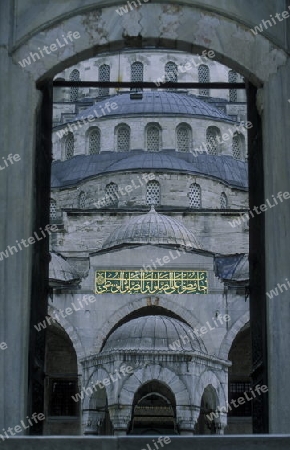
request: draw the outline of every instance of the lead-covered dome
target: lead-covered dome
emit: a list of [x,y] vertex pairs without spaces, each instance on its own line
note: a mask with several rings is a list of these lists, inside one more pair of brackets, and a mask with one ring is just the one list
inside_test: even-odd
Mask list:
[[55,253],[50,253],[49,274],[49,280],[50,284],[72,284],[80,281],[81,277],[67,261],[61,256]]
[[134,319],[122,325],[113,332],[108,338],[102,350],[102,353],[125,352],[170,352],[174,351],[179,352],[197,352],[207,353],[204,345],[193,332],[191,327],[177,319],[161,315],[149,315]]
[[157,115],[191,116],[226,121],[230,123],[234,123],[233,119],[217,108],[191,94],[185,92],[153,91],[151,92],[143,92],[140,99],[132,98],[130,93],[121,93],[110,97],[110,102],[118,104],[113,109],[105,107],[108,102],[108,99],[98,102],[83,112],[83,109],[71,122],[84,119],[91,115],[95,116],[95,109],[101,115],[102,108],[106,113],[105,117],[115,116],[138,115],[146,116]]
[[201,246],[195,237],[193,233],[188,230],[181,222],[171,217],[157,213],[153,206],[148,213],[136,217],[130,218],[128,222],[114,230],[105,241],[101,249],[111,249],[125,245],[144,245],[148,244],[155,245],[171,245],[189,249],[203,250]]

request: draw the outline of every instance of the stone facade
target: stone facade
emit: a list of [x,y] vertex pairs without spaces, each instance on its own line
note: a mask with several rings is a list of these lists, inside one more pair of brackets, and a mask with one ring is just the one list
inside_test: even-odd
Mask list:
[[[76,92],[63,89],[63,99],[57,94],[54,110],[52,185],[52,221],[59,225],[51,241],[51,250],[65,259],[79,276],[79,281],[72,283],[73,275],[62,275],[64,265],[59,258],[59,278],[53,289],[51,317],[57,317],[65,331],[69,327],[75,338],[79,382],[82,430],[86,434],[138,434],[150,409],[135,404],[135,398],[149,383],[165,385],[173,395],[174,423],[170,433],[187,434],[223,433],[227,423],[226,413],[218,413],[214,422],[206,421],[206,413],[226,406],[228,399],[228,351],[239,332],[238,324],[242,327],[249,319],[248,305],[244,300],[245,290],[231,290],[225,295],[225,287],[215,271],[214,255],[248,254],[248,230],[244,223],[235,229],[229,224],[248,209],[246,166],[247,149],[246,134],[246,104],[240,101],[229,102],[228,92],[208,92],[203,97],[200,92],[170,91],[158,94],[142,91],[136,100],[127,93],[106,92],[106,100],[99,98],[99,90],[78,88]],[[102,269],[135,271],[170,270],[207,270],[209,290],[205,295],[181,294],[142,295],[138,294],[94,294],[95,272]],[[197,58],[187,54],[154,51],[138,54],[133,52],[91,59],[56,76],[70,80],[70,74],[78,70],[80,79],[88,81],[98,77],[99,66],[110,67],[110,79],[130,80],[131,63],[143,61],[144,80],[154,80],[169,60],[180,66],[182,61],[194,63]],[[137,338],[135,320],[142,326],[155,327],[167,344],[157,351],[154,336]],[[192,340],[188,334],[196,328],[206,332],[200,337],[200,351],[175,348],[177,342]],[[165,320],[169,329],[172,313],[177,318],[174,326],[179,327],[183,320],[188,324],[188,331],[184,336],[176,333],[175,338],[159,330]],[[118,107],[104,116],[83,124],[77,120],[88,117],[93,107],[98,110],[115,101]],[[229,69],[210,61],[210,81],[227,81]],[[130,148],[124,152],[118,151],[118,126],[127,126],[130,131]],[[106,349],[116,329],[129,334],[123,338],[125,346],[108,353]],[[185,227],[182,232],[192,237],[193,246],[182,250],[176,240],[178,232],[176,227]],[[148,128],[151,124],[159,130],[159,144],[153,152],[148,146]],[[234,137],[236,129],[241,131],[243,147],[239,159],[234,152]],[[190,129],[183,151],[179,151],[178,131],[184,125]],[[100,137],[98,150],[92,154],[90,150],[90,131],[97,129]],[[81,307],[62,323],[59,314],[77,304]],[[70,132],[74,140],[73,152],[68,157],[66,138]],[[214,128],[221,138],[220,142],[210,141],[207,131]],[[165,406],[159,406],[164,422],[155,424],[161,431],[169,419],[163,416]],[[191,75],[187,74],[185,80],[197,81],[198,71],[197,66]],[[47,421],[63,422],[63,433],[68,432],[68,425],[61,418],[51,418]],[[249,380],[249,360],[242,372],[244,379]],[[104,391],[94,385],[104,379],[108,380]],[[170,223],[163,246],[160,233]],[[142,420],[132,413],[132,409],[146,413]],[[138,345],[128,343],[132,332]],[[162,105],[171,101],[171,113]],[[129,364],[132,372],[120,374]],[[152,348],[142,347],[149,338]],[[152,204],[158,212],[147,212]],[[245,417],[245,428],[239,431],[250,431]],[[191,109],[182,105],[190,101]],[[51,263],[53,269],[57,261],[55,257]],[[139,223],[137,232],[132,223]],[[70,97],[71,93],[75,96],[73,103]],[[116,240],[120,248],[114,248]]]
[[[14,167],[13,172],[3,171],[1,179],[1,197],[6,204],[5,211],[6,222],[3,226],[1,240],[3,249],[17,239],[31,235],[33,230],[32,218],[38,211],[40,203],[33,203],[34,185],[36,115],[39,110],[41,95],[36,89],[36,81],[49,79],[65,67],[91,56],[96,46],[107,45],[113,47],[117,41],[121,47],[126,45],[126,36],[137,36],[139,31],[144,39],[165,39],[168,49],[177,45],[188,50],[211,47],[216,50],[218,60],[226,62],[252,81],[258,87],[262,87],[259,93],[258,104],[263,117],[264,157],[264,170],[267,175],[262,182],[265,198],[271,198],[271,194],[288,189],[288,158],[287,127],[289,88],[289,63],[287,55],[289,29],[287,20],[255,37],[249,29],[285,7],[283,2],[256,4],[246,1],[241,6],[225,1],[218,5],[210,0],[204,10],[204,2],[194,1],[189,6],[171,5],[144,5],[141,11],[134,11],[134,20],[124,17],[121,21],[109,4],[100,11],[93,0],[81,3],[76,0],[70,4],[69,11],[65,11],[64,5],[40,1],[36,9],[35,2],[29,1],[17,4],[11,13],[9,2],[1,3],[1,16],[3,23],[1,41],[1,60],[5,69],[3,73],[1,113],[2,123],[7,132],[2,136],[7,153],[16,147],[24,163]],[[6,428],[20,422],[27,414],[28,340],[32,263],[32,248],[2,263],[1,282],[2,295],[5,302],[5,313],[1,317],[1,340],[7,341],[9,352],[0,352],[4,362],[0,376],[1,382],[1,426]],[[285,433],[289,431],[288,416],[287,390],[289,339],[289,313],[287,292],[280,296],[279,308],[265,297],[267,308],[268,363],[270,392],[269,411],[269,428],[271,433]],[[289,208],[285,202],[279,209],[283,220],[277,220],[276,211],[270,211],[265,218],[267,246],[265,254],[267,289],[271,289],[278,282],[288,276],[288,228]],[[62,49],[39,63],[20,68],[18,62],[42,43],[50,43],[66,31],[77,28],[83,32],[83,39],[68,49]],[[288,439],[274,438],[248,439],[250,444],[271,446]],[[26,444],[20,439],[10,439],[4,443],[4,447],[22,448]],[[242,444],[235,439],[212,442],[218,447],[224,443],[233,449]],[[11,110],[11,99],[6,92],[17,92],[17,98]],[[30,439],[28,445],[43,445],[43,441]],[[279,370],[281,354],[285,356],[283,370]],[[64,439],[50,443],[63,448]],[[197,445],[209,445],[199,438]],[[95,446],[97,442],[90,440],[88,446]],[[14,283],[16,273],[19,281]],[[83,441],[79,440],[75,444],[80,445]],[[173,30],[175,39],[171,42]],[[177,439],[174,445],[181,445]],[[18,334],[15,340],[15,329]]]

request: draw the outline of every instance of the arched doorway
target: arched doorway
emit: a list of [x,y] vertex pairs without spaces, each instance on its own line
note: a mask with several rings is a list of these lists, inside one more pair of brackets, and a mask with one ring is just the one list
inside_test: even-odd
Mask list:
[[[26,292],[27,289],[23,289],[24,292],[25,290],[25,304],[23,301],[23,308],[27,308],[26,307],[28,303],[27,299],[28,299]],[[241,64],[245,66],[245,67],[249,67],[249,63],[248,65],[245,61],[241,60]],[[235,59],[233,56],[229,56],[229,58],[233,57],[233,60],[239,60],[239,55],[237,55]],[[177,34],[176,43],[181,42],[181,37],[180,40],[178,35]],[[222,55],[227,53],[228,49],[224,49],[224,52],[219,53]],[[15,222],[17,222],[17,216],[19,214],[19,210],[17,210],[17,214],[15,212],[16,218]],[[34,113],[34,106],[36,105],[30,105],[32,106],[31,109],[32,113]],[[20,326],[18,321],[18,323],[19,329],[23,330],[25,328],[21,326]],[[215,39],[217,43],[218,42],[224,42],[220,39]],[[27,184],[27,190],[29,189],[30,185],[30,179],[29,182]],[[30,164],[30,156],[28,153],[28,164]],[[13,273],[13,270],[7,270],[8,273]],[[28,279],[28,276],[24,275],[26,276],[23,276],[23,279]],[[221,23],[218,23],[218,27],[222,28],[220,24]],[[14,206],[12,202],[11,204],[11,208],[15,207]],[[26,147],[29,148],[30,146],[25,143]],[[46,74],[42,74],[40,75],[46,77]],[[233,21],[233,26],[237,27],[236,26],[236,25]],[[23,126],[26,126],[26,123],[23,122]],[[261,65],[261,70],[263,70],[263,65]],[[32,116],[26,115],[30,117],[27,120],[30,120],[30,118]],[[38,189],[39,187],[38,183],[36,183]],[[72,11],[71,15],[73,16],[74,13]],[[259,200],[256,204],[260,204]],[[261,58],[263,58],[263,55],[261,55]],[[59,61],[61,61],[61,58],[59,58]],[[33,145],[30,147],[33,148]],[[29,275],[29,272],[26,273]],[[251,71],[251,67],[249,70]],[[277,266],[278,267],[279,267],[278,263]],[[28,322],[26,319],[26,323]],[[23,396],[19,396],[17,397],[21,397]],[[108,35],[110,35],[109,32]],[[255,52],[252,53],[255,54]],[[29,85],[29,83],[26,84]],[[278,117],[277,120],[279,120]],[[21,291],[21,289],[18,290]],[[282,354],[284,353],[282,352],[281,352]],[[17,392],[17,390],[14,391]],[[258,63],[257,66],[259,65]],[[49,68],[48,70],[49,73]],[[257,264],[259,265],[258,262]],[[37,270],[36,272],[38,273]],[[23,334],[24,336],[24,331]],[[49,65],[47,66],[49,67]],[[261,170],[263,170],[262,168]],[[277,253],[279,253],[278,251]],[[263,284],[262,282],[261,284]],[[115,24],[114,25],[115,27]],[[230,52],[229,53],[230,55]],[[258,52],[257,53],[258,55]],[[269,141],[270,143],[270,140]],[[15,210],[16,212],[16,209]],[[270,251],[269,252],[270,254]],[[259,262],[260,264],[260,261]],[[29,271],[29,268],[28,269]],[[23,406],[22,407],[23,409]]]
[[159,435],[166,434],[177,434],[176,425],[176,406],[175,397],[171,390],[164,384],[156,380],[153,380],[141,386],[135,394],[132,409],[132,417],[129,434],[155,434]]

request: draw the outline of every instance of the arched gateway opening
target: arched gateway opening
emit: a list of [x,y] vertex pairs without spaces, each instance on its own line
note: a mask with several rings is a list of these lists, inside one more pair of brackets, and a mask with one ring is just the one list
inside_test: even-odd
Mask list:
[[161,435],[176,434],[176,404],[174,395],[168,386],[156,380],[153,380],[140,387],[135,394],[132,410],[132,416],[129,433],[136,435],[141,434],[155,435],[153,434]]
[[[201,52],[204,48],[204,42],[211,44],[218,60],[229,65],[232,69],[241,73],[256,86],[248,84],[249,120],[255,125],[249,136],[250,174],[250,207],[264,202],[264,188],[260,121],[256,108],[256,87],[267,81],[270,73],[276,74],[279,65],[283,65],[286,60],[282,51],[274,49],[281,57],[271,59],[270,42],[261,36],[256,40],[250,38],[248,52],[244,51],[245,38],[251,36],[250,31],[233,20],[229,20],[215,11],[210,13],[186,7],[173,8],[172,15],[176,20],[174,42],[167,40],[166,27],[170,28],[167,23],[147,33],[150,28],[143,25],[148,22],[151,10],[154,17],[163,17],[164,11],[162,5],[148,5],[143,6],[149,14],[141,18],[137,10],[136,30],[130,29],[130,24],[110,20],[115,10],[109,8],[101,10],[89,9],[77,12],[71,11],[69,18],[63,20],[62,27],[52,20],[43,26],[47,39],[55,40],[55,32],[59,34],[70,30],[73,24],[72,19],[81,18],[81,26],[84,38],[77,48],[66,52],[60,49],[58,61],[55,65],[55,58],[49,57],[46,65],[31,65],[26,67],[25,80],[29,78],[36,82],[42,82],[42,103],[37,126],[36,153],[31,139],[31,145],[25,144],[27,151],[26,160],[29,167],[35,165],[35,195],[33,209],[29,206],[29,210],[35,218],[33,226],[33,231],[48,224],[49,198],[49,170],[51,159],[51,145],[50,141],[52,100],[50,86],[50,81],[59,71],[76,63],[102,50],[101,44],[96,46],[96,42],[104,44],[107,49],[118,45],[122,48],[129,45],[138,48],[152,42],[164,48],[173,49],[177,46],[189,52]],[[253,218],[250,229],[251,259],[250,277],[252,281],[251,294],[256,300],[252,306],[252,315],[251,319],[256,326],[255,353],[254,357],[257,367],[263,367],[263,372],[253,376],[255,381],[267,382],[265,362],[266,358],[265,297],[264,254],[263,215]],[[31,329],[30,347],[31,351],[30,374],[34,373],[36,355],[39,350],[39,339],[32,325],[43,319],[46,310],[39,305],[39,298],[44,306],[47,293],[48,246],[44,240],[34,250],[32,280],[38,280],[38,284],[32,283],[32,304],[30,321]],[[12,52],[16,63],[30,51],[38,46],[40,35],[36,33],[22,38],[25,43]],[[33,392],[37,391],[41,377],[37,380],[31,374],[30,381],[29,411],[34,411]],[[32,123],[37,104],[36,97],[32,85],[26,82],[34,96],[31,107],[32,112],[23,125],[27,126],[27,121]],[[25,283],[25,289],[21,290],[23,311],[29,311],[29,293]],[[26,376],[23,372],[15,390],[16,399],[22,397],[19,393],[20,386],[24,386]],[[15,417],[25,417],[26,405],[24,401],[18,411],[13,407]],[[31,276],[29,265],[23,264],[23,279],[28,280]],[[32,188],[31,171],[28,170],[27,186],[32,201]],[[226,35],[236,37],[237,41],[236,45],[221,38]],[[260,429],[267,432],[267,418],[264,414]],[[197,23],[203,33],[196,32],[192,33],[192,23]],[[17,209],[12,201],[11,206],[21,225],[23,218],[17,216]],[[259,61],[250,61],[246,54],[258,55]],[[25,312],[23,323],[19,328],[27,327],[28,318]],[[15,269],[8,260],[9,273],[14,273]],[[27,353],[25,349],[20,366],[25,367],[24,361]],[[217,20],[214,25],[208,26],[207,20]],[[24,350],[25,340],[17,345]],[[266,117],[270,117],[267,104],[265,110]],[[20,324],[20,319],[16,318],[11,323]],[[214,38],[211,34],[214,27],[216,34]],[[261,410],[267,411],[267,403]],[[243,48],[242,52],[237,51],[238,47]],[[11,414],[8,418],[7,426],[11,425],[9,421]],[[15,418],[14,423],[20,422]],[[254,283],[259,279],[259,284]]]
[[[75,110],[71,109],[71,120],[67,120],[65,114],[67,113],[62,113],[61,106],[62,99],[58,97],[60,108],[57,114],[61,117],[57,122],[54,116],[55,130],[53,136],[53,140],[54,144],[53,149],[55,162],[52,167],[52,175],[53,183],[52,188],[57,198],[59,207],[63,212],[66,211],[68,222],[71,217],[70,205],[73,205],[76,213],[76,218],[87,215],[89,213],[96,214],[95,208],[96,202],[95,203],[96,192],[92,197],[90,191],[83,181],[92,176],[102,177],[106,178],[104,199],[102,199],[102,184],[99,184],[97,198],[97,209],[101,208],[104,213],[112,215],[112,210],[119,210],[119,208],[128,209],[127,215],[132,213],[132,207],[136,209],[139,213],[144,211],[142,194],[136,194],[126,201],[120,194],[120,183],[125,183],[120,179],[113,178],[114,170],[114,164],[118,167],[117,171],[121,173],[124,169],[122,159],[124,156],[132,161],[129,166],[132,170],[139,171],[139,158],[135,164],[134,156],[134,152],[139,152],[143,159],[142,166],[143,171],[149,169],[147,153],[152,153],[153,166],[150,166],[153,173],[154,177],[158,176],[158,185],[161,186],[162,196],[156,207],[159,207],[157,212],[153,206],[148,213],[131,219],[132,223],[131,228],[128,224],[122,230],[122,226],[118,228],[118,235],[109,225],[110,234],[103,241],[101,245],[96,247],[89,244],[87,247],[88,256],[90,252],[104,254],[109,251],[125,248],[126,246],[148,244],[162,245],[164,242],[168,245],[176,249],[185,247],[187,252],[189,248],[193,252],[213,251],[223,253],[224,249],[220,248],[214,244],[212,248],[206,247],[200,243],[201,236],[198,238],[182,224],[174,219],[166,216],[170,211],[171,206],[170,191],[162,181],[162,177],[154,173],[158,171],[168,171],[163,154],[168,158],[172,158],[173,153],[167,155],[166,145],[170,147],[170,142],[171,131],[164,135],[159,140],[161,147],[156,148],[154,152],[150,151],[146,146],[140,150],[136,145],[140,145],[134,124],[134,120],[139,120],[138,114],[142,117],[143,109],[149,117],[144,120],[144,130],[147,130],[147,125],[149,124],[158,117],[160,124],[159,133],[163,133],[162,129],[171,126],[170,116],[167,117],[163,106],[163,102],[167,101],[171,102],[171,112],[182,116],[183,121],[187,114],[188,126],[195,127],[197,121],[201,118],[205,121],[211,119],[215,126],[220,131],[215,139],[219,140],[219,146],[220,150],[216,154],[198,149],[193,159],[192,153],[188,147],[187,152],[183,152],[182,159],[186,164],[180,167],[180,186],[184,190],[182,176],[186,174],[186,180],[192,182],[199,187],[199,201],[193,206],[189,201],[189,205],[181,203],[181,208],[179,211],[177,205],[173,207],[176,213],[183,214],[183,209],[188,207],[192,210],[191,215],[191,221],[188,221],[187,226],[192,226],[190,222],[195,220],[195,214],[200,214],[205,209],[215,210],[215,208],[220,209],[220,193],[217,188],[218,195],[216,204],[207,198],[205,193],[207,189],[205,180],[196,178],[196,171],[193,177],[195,162],[204,157],[208,157],[212,158],[211,167],[222,166],[229,157],[231,164],[238,167],[238,163],[246,166],[246,157],[244,154],[244,159],[237,161],[236,155],[232,154],[232,145],[228,145],[222,141],[223,131],[230,129],[234,137],[234,127],[241,126],[242,123],[250,123],[252,129],[253,125],[252,121],[247,122],[247,111],[240,106],[239,116],[235,115],[232,110],[232,105],[220,107],[215,97],[208,95],[206,99],[196,95],[195,84],[188,83],[188,91],[183,93],[178,91],[179,83],[175,82],[175,92],[170,88],[165,91],[160,90],[160,82],[158,87],[160,91],[156,92],[156,88],[152,86],[152,75],[151,77],[151,85],[146,90],[146,84],[141,86],[142,91],[140,91],[137,99],[132,93],[128,94],[123,90],[127,87],[126,85],[114,86],[114,80],[110,86],[111,91],[117,87],[116,95],[113,94],[105,100],[98,98],[96,103],[91,105],[89,97],[87,99],[87,106],[82,105],[78,98],[73,103],[70,96],[68,101],[75,104]],[[149,384],[151,391],[141,396],[138,400],[134,400],[132,408],[132,416],[129,433],[134,434],[149,434],[157,430],[161,433],[167,430],[172,433],[176,433],[178,428],[172,404],[166,395],[161,394],[156,391],[152,391],[152,386]],[[111,173],[107,177],[105,165],[102,171],[85,175],[81,165],[82,148],[86,148],[87,144],[80,145],[82,138],[82,127],[88,128],[90,123],[85,121],[90,117],[89,111],[94,110],[102,111],[103,116],[101,121],[97,115],[101,146],[99,155],[86,155],[86,159],[91,158],[93,164],[96,158],[103,160],[103,156],[107,151],[110,156],[110,164],[109,169]],[[74,248],[67,245],[69,235],[64,240],[62,230],[63,224],[59,224],[52,242],[52,251],[67,254],[68,260],[76,270],[82,264],[88,267],[91,272],[95,266],[94,260],[82,263]],[[107,134],[103,124],[106,120],[106,128],[110,127],[110,114],[112,117],[112,131],[121,126],[130,129],[130,145],[120,151],[119,144],[114,138],[110,144],[110,138]],[[94,424],[95,428],[94,434],[105,434],[111,432],[108,422],[109,414],[116,415],[115,406],[111,398],[111,403],[106,404],[106,418],[102,418],[98,425]],[[79,185],[75,194],[74,192],[73,181],[70,181],[70,193],[68,194],[71,198],[67,202],[67,197],[62,197],[57,191],[57,187],[65,189],[67,185],[66,175],[67,171],[62,169],[66,164],[67,167],[70,163],[70,171],[76,174],[75,179]],[[61,141],[57,141],[58,136],[66,132],[69,128],[69,133],[75,141],[74,154],[68,158],[66,154],[64,156],[61,146]],[[195,129],[193,141],[190,146],[200,144],[207,139],[207,131],[208,129],[204,123],[204,134],[202,131],[202,121],[200,124],[200,133]],[[194,415],[191,411],[191,418],[187,419],[189,424],[185,425],[186,419],[179,417],[179,422],[183,432],[187,432],[185,428],[189,428],[193,430],[195,421]],[[240,204],[237,211],[231,211],[233,199],[227,205],[226,209],[230,218],[233,219],[232,214],[240,214],[243,210],[243,205],[247,205],[247,200],[240,200]],[[162,107],[157,108],[150,116],[150,110],[145,103],[152,99],[157,106],[160,98]],[[114,194],[116,201],[112,205],[111,196],[107,190],[108,182],[115,187]],[[94,412],[90,410],[88,419],[85,426],[86,433],[89,433],[91,423]],[[114,59],[118,54],[112,52],[112,56],[108,53],[106,57],[108,61],[112,60],[111,65],[113,75],[114,73]],[[202,418],[198,428],[201,433],[206,434],[207,432],[205,421]],[[152,53],[152,58],[156,57],[152,49],[148,52],[145,46],[142,50],[142,54],[148,59]],[[113,99],[118,110],[115,113],[109,108],[105,114],[105,108],[108,104],[108,98],[111,102],[109,105],[113,105]],[[247,188],[246,181],[237,176],[236,182],[240,184],[246,191]],[[234,254],[240,252],[233,243],[227,252]],[[65,294],[67,287],[62,291],[55,291],[56,296],[62,304],[61,295]],[[129,119],[126,116],[133,107],[134,105],[134,114],[138,117]],[[151,257],[152,265],[144,265],[146,271],[153,268],[156,270],[156,265]],[[174,158],[181,158],[179,149],[174,148],[169,150],[175,153]],[[225,184],[222,189],[226,191],[229,198],[232,199],[232,191],[228,190]],[[123,54],[129,59],[136,49],[132,48],[129,52]],[[181,100],[188,103],[188,107],[187,111],[183,111]],[[203,396],[200,406],[201,410],[204,409],[205,399]],[[88,81],[87,86],[91,85],[93,88],[95,83],[99,84],[100,82]],[[123,77],[119,68],[119,72],[115,73],[115,78]],[[89,133],[89,129],[84,130],[84,139],[86,139]],[[167,234],[165,242],[160,234],[164,233],[163,228]],[[172,141],[175,146],[175,130],[173,130],[172,137]],[[176,170],[174,159],[172,160],[171,170]],[[79,169],[82,174],[82,178],[78,179],[77,172]],[[221,181],[231,183],[231,181],[226,179],[226,174],[224,180],[221,175]],[[79,96],[83,92],[81,84],[79,84]],[[209,167],[206,177],[211,177],[211,170]],[[66,102],[67,93],[63,90],[64,101]],[[186,408],[193,409],[192,401],[187,406]],[[74,257],[70,258],[68,252],[74,252]],[[184,52],[184,57],[189,58],[192,56]],[[89,410],[83,409],[84,418]],[[66,82],[55,82],[62,83],[62,87],[66,88]],[[84,200],[80,205],[79,199],[81,195]],[[176,51],[175,56],[176,61],[180,56]],[[149,286],[144,278],[144,288]],[[216,274],[219,278],[223,279],[224,274],[222,272],[221,276]],[[66,71],[62,71],[61,75],[66,77]],[[212,426],[211,431],[217,433],[216,429]],[[133,281],[133,288],[136,289],[137,284]],[[247,251],[246,240],[243,249]],[[159,54],[165,50],[158,48]],[[85,314],[91,315],[89,308]],[[119,52],[119,61],[122,56],[122,52]],[[136,226],[138,222],[138,232],[135,232]],[[77,229],[76,232],[76,239],[79,239]],[[95,166],[89,165],[89,171]],[[154,282],[151,281],[151,293]],[[220,424],[223,433],[224,424]],[[128,281],[125,281],[125,286],[128,287]],[[225,72],[225,77],[227,73],[227,69],[223,69]],[[216,78],[213,72],[211,78]],[[191,118],[190,114],[191,108],[193,112]],[[78,119],[83,119],[83,125]],[[115,162],[115,152],[118,158]],[[83,246],[83,251],[86,251],[86,246]],[[102,274],[98,279],[104,279]],[[176,281],[174,285],[178,292]],[[174,250],[178,252],[178,258],[180,255],[179,250]],[[185,292],[182,284],[181,291]],[[102,241],[101,233],[99,233],[100,239]],[[116,431],[116,418],[115,420],[115,433]],[[221,91],[221,96],[226,95]],[[56,89],[60,85],[56,83]],[[215,352],[211,350],[213,357]],[[86,89],[85,83],[82,87]],[[149,229],[146,223],[150,224]],[[192,286],[189,279],[189,286]],[[105,82],[110,84],[110,80]],[[207,108],[205,113],[203,108]],[[119,114],[123,115],[119,119]],[[177,121],[176,126],[180,126]],[[158,309],[158,299],[156,306]],[[149,234],[146,230],[150,229]],[[191,183],[189,189],[189,190],[193,184]],[[233,271],[233,280],[235,275]],[[161,157],[157,154],[161,153]],[[237,169],[233,168],[233,172]],[[70,174],[68,177],[72,179]],[[196,184],[197,180],[200,184]],[[101,230],[100,226],[97,230]],[[145,233],[145,237],[141,233]],[[165,293],[169,293],[168,289]],[[189,339],[187,335],[185,339]],[[126,343],[124,348],[126,351]],[[179,236],[181,233],[182,239]],[[105,291],[100,290],[100,293]],[[122,280],[122,287],[124,283]]]

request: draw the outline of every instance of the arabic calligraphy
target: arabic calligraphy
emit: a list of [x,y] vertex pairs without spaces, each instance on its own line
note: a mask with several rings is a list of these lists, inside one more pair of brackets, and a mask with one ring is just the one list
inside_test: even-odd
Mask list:
[[114,270],[115,271],[97,270],[95,274],[95,294],[109,293],[118,294],[132,294],[136,293],[149,294],[208,294],[207,271],[160,271],[156,270],[146,272],[142,270],[138,271]]

